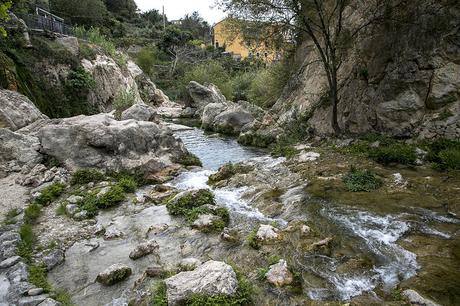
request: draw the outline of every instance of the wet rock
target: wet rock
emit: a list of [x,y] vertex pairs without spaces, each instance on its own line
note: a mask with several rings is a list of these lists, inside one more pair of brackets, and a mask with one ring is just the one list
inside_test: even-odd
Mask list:
[[291,284],[293,281],[293,276],[289,269],[285,260],[281,259],[277,264],[270,266],[269,270],[265,275],[268,282],[278,287],[280,287]]
[[137,246],[134,250],[130,252],[129,257],[133,260],[135,260],[150,254],[156,253],[159,251],[159,247],[158,243],[154,240],[149,241],[141,244]]
[[430,300],[423,297],[417,292],[414,290],[409,289],[403,291],[403,294],[411,303],[422,306],[440,306],[440,305]]
[[97,276],[96,281],[105,285],[109,286],[117,283],[129,277],[132,273],[132,269],[129,267],[123,264],[114,264],[102,272]]
[[27,293],[28,296],[36,296],[41,294],[45,291],[44,290],[43,288],[32,288],[34,289],[30,289]]
[[165,270],[160,266],[151,266],[153,267],[148,267],[145,272],[145,274],[149,277],[155,278],[156,277],[161,277],[165,274]]
[[21,257],[19,256],[14,256],[9,258],[8,258],[0,262],[0,269],[3,269],[8,268],[14,265],[20,261],[21,259]]
[[233,268],[224,262],[212,261],[208,261],[193,271],[186,272],[182,272],[165,280],[167,292],[168,305],[173,306],[179,304],[194,294],[199,294],[211,296],[220,295],[227,295],[231,296],[237,293],[238,287],[238,282]]
[[40,306],[59,306],[63,305],[61,303],[54,300],[55,299],[48,298],[46,299],[42,302],[39,304],[37,305]]
[[83,198],[82,196],[71,195],[73,196],[68,197],[67,200],[70,204],[76,204],[80,201],[84,199]]
[[36,306],[38,305],[48,298],[48,296],[47,294],[43,294],[41,295],[33,296],[29,296],[21,298],[18,302],[18,306]]
[[113,226],[112,226],[108,228],[107,228],[104,234],[104,239],[106,240],[110,240],[122,237],[123,235],[123,233],[119,230]]
[[217,216],[209,214],[203,214],[198,216],[197,220],[196,220],[192,223],[192,227],[201,230],[208,230],[214,226],[215,222],[217,222],[222,219],[221,218]]
[[261,240],[259,241],[272,240],[277,239],[279,236],[278,232],[280,231],[276,228],[270,225],[267,225],[261,224],[256,234],[257,239]]
[[63,250],[59,249],[55,249],[48,254],[44,256],[43,256],[42,260],[46,267],[49,272],[51,270],[65,261],[65,254]]
[[0,89],[0,128],[6,127],[14,131],[26,126],[40,119],[47,119],[48,117],[41,113],[35,105],[25,96],[15,91],[3,90]]
[[320,153],[312,152],[303,152],[297,157],[298,161],[303,162],[315,161],[320,158]]
[[195,269],[200,265],[202,264],[201,260],[197,259],[198,258],[188,257],[190,258],[183,258],[179,264],[179,268],[182,270],[180,271],[190,271]]

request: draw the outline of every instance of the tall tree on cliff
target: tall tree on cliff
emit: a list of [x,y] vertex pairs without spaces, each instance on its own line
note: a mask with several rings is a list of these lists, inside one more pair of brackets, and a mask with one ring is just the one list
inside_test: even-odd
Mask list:
[[[298,36],[311,40],[314,45],[324,69],[327,78],[329,99],[332,106],[332,116],[331,121],[333,130],[337,134],[342,133],[338,121],[338,105],[340,101],[340,92],[341,84],[338,76],[348,47],[353,40],[364,28],[383,17],[390,0],[217,0],[218,5],[235,17],[247,20],[257,21],[269,24],[283,25],[286,31],[295,32]],[[358,13],[353,23],[347,21],[357,9]]]

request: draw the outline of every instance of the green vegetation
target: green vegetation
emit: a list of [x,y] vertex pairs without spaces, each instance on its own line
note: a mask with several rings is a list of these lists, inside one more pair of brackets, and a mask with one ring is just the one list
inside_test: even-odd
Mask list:
[[17,222],[15,218],[20,214],[20,210],[16,208],[11,208],[13,209],[8,210],[3,221],[3,224],[6,225],[16,224],[16,222]]
[[40,195],[35,199],[35,203],[39,204],[43,206],[47,206],[48,205],[59,197],[65,190],[65,185],[64,185],[60,183],[53,183],[53,184],[47,187],[40,191]]
[[174,161],[175,162],[185,166],[197,166],[201,167],[202,165],[202,164],[199,158],[195,155],[191,153],[189,153],[181,157]]
[[114,115],[117,120],[121,120],[121,116],[123,112],[135,104],[136,98],[134,89],[132,89],[128,91],[123,91],[119,92],[115,98],[113,103],[113,107],[115,111]]
[[248,133],[241,134],[238,138],[238,143],[239,143],[246,146],[253,146],[262,148],[266,148],[268,147],[276,141],[275,137],[271,135],[263,135],[261,134],[248,132]]
[[214,185],[219,182],[225,180],[226,180],[237,174],[244,174],[248,173],[254,169],[252,168],[254,167],[245,165],[228,163],[219,168],[219,169],[217,173],[211,175],[208,180],[208,184],[210,185]]
[[167,290],[166,285],[164,281],[160,281],[160,282],[156,284],[152,291],[153,291],[152,298],[152,306],[166,306],[168,305],[167,298]]
[[285,157],[289,159],[290,158],[294,157],[298,152],[295,148],[289,145],[282,144],[281,142],[277,142],[273,148],[271,152],[271,155],[275,157]]
[[19,231],[19,235],[20,233],[21,240],[18,244],[17,249],[17,254],[23,258],[27,262],[31,262],[32,258],[34,244],[36,243],[36,238],[31,225],[29,224],[24,224],[20,227]]
[[115,185],[110,187],[109,191],[100,197],[97,202],[97,207],[105,209],[108,208],[118,205],[126,199],[125,193],[122,187],[117,185]]
[[99,202],[99,200],[95,194],[90,192],[85,195],[82,200],[78,201],[77,204],[81,211],[85,210],[86,212],[87,210],[87,215],[90,219],[91,218],[97,215],[99,210],[98,200]]
[[427,160],[433,163],[433,168],[441,170],[460,170],[460,141],[457,140],[439,139],[427,145],[428,151]]
[[105,175],[101,172],[99,170],[93,169],[80,169],[75,172],[72,176],[71,183],[73,185],[82,185],[87,184],[91,182],[99,182],[105,179]]
[[381,179],[375,175],[372,171],[368,170],[357,170],[356,168],[352,167],[349,173],[348,173],[343,177],[343,181],[349,191],[354,192],[369,192],[377,189],[381,187],[383,183]]
[[[7,1],[0,4],[0,21],[3,21],[9,19],[8,11],[11,7],[12,6],[12,2],[11,1]],[[1,26],[0,27],[0,36],[5,37],[7,36],[7,33],[5,29]]]
[[74,30],[75,36],[81,39],[87,40],[91,43],[101,47],[108,56],[115,57],[116,55],[116,49],[115,45],[112,41],[108,39],[106,35],[102,34],[100,28],[95,27],[91,27],[87,30],[83,27],[75,27]]
[[41,213],[41,210],[42,206],[38,204],[34,203],[31,203],[24,211],[24,218],[25,222],[30,224],[35,222],[37,220]]
[[124,190],[124,192],[130,193],[134,193],[138,187],[136,180],[133,177],[129,176],[124,176],[120,178],[117,184],[119,186]]
[[56,209],[56,211],[55,211],[57,216],[61,216],[66,214],[66,202],[61,202]]
[[257,228],[251,231],[247,237],[246,242],[247,240],[248,245],[254,249],[257,250],[261,247],[260,246],[257,236]]
[[171,215],[180,215],[187,216],[192,209],[205,205],[215,205],[214,196],[211,191],[205,189],[201,189],[196,191],[188,192],[182,195],[177,196],[170,200],[166,205],[168,210]]
[[29,277],[28,279],[30,283],[34,285],[38,288],[43,288],[45,292],[50,292],[51,288],[51,286],[48,281],[47,278],[47,270],[45,265],[29,265],[28,267]]
[[71,296],[67,290],[58,288],[59,289],[53,289],[51,293],[51,297],[57,301],[61,303],[62,306],[75,306],[77,305],[73,303],[72,300]]
[[384,164],[397,163],[405,165],[414,165],[417,158],[414,146],[400,143],[396,143],[385,146],[380,146],[376,148],[371,149],[369,153],[369,157],[379,163]]
[[233,296],[223,295],[212,296],[204,295],[197,294],[192,296],[187,302],[186,300],[186,305],[193,306],[213,306],[220,305],[218,306],[246,305],[250,305],[253,303],[252,298],[254,290],[252,285],[250,281],[246,278],[237,270],[234,270],[237,276],[238,282],[238,289],[237,293]]

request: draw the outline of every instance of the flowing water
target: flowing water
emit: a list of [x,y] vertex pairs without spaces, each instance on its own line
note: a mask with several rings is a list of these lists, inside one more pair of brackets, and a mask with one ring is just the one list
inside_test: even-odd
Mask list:
[[[398,241],[412,228],[407,214],[393,215],[383,215],[337,204],[324,202],[319,204],[306,203],[305,215],[299,216],[289,216],[291,220],[300,217],[319,228],[342,244],[344,249],[352,249],[346,254],[352,257],[369,258],[372,264],[365,268],[348,269],[344,271],[339,268],[341,263],[337,257],[309,253],[297,255],[296,260],[299,267],[303,267],[303,271],[311,275],[310,279],[304,279],[305,294],[315,300],[348,300],[365,292],[369,292],[378,287],[385,290],[393,288],[402,281],[414,276],[419,268],[416,255],[398,245]],[[243,197],[252,190],[253,186],[244,186],[237,188],[214,189],[207,185],[208,177],[226,162],[255,161],[263,163],[264,167],[272,167],[282,164],[283,159],[273,159],[265,152],[250,148],[240,146],[235,140],[207,135],[199,129],[176,129],[174,135],[182,139],[187,149],[199,157],[203,164],[203,168],[189,171],[182,174],[169,184],[181,190],[208,188],[214,192],[218,204],[227,207],[231,213],[233,219],[238,216],[231,226],[238,226],[237,222],[243,222],[241,216],[248,220],[255,220],[259,223],[267,223],[275,221],[281,226],[287,224],[286,220],[268,218]],[[409,214],[411,218],[419,214],[437,221],[455,222],[427,211]],[[443,238],[449,238],[448,234],[425,227],[420,231]],[[284,199],[289,197],[289,193],[297,193],[302,190],[302,185],[289,189],[281,198],[286,206]]]

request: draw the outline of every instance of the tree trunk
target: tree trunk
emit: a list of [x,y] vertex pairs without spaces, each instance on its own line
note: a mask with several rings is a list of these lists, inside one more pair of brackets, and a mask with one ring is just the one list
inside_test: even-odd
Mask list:
[[338,92],[338,88],[337,75],[336,71],[331,72],[332,78],[332,83],[330,84],[331,96],[331,101],[333,106],[332,113],[332,127],[334,131],[335,134],[337,135],[341,134],[341,130],[339,125],[338,122],[338,105],[339,101]]

